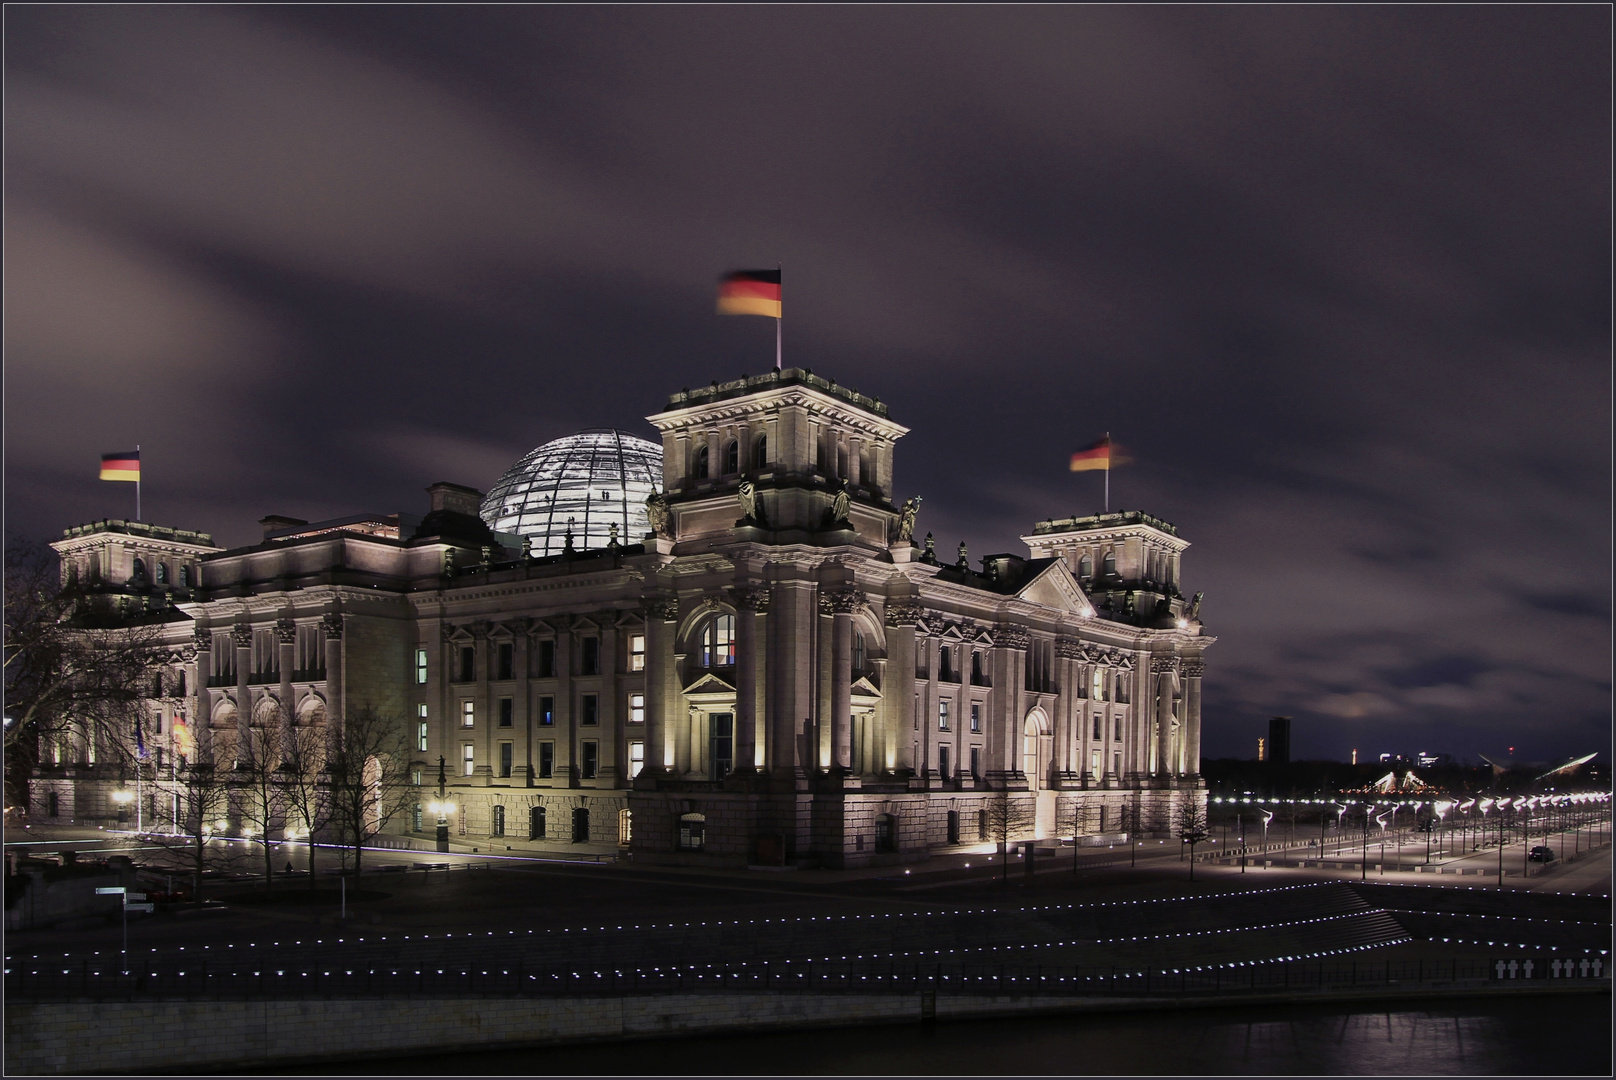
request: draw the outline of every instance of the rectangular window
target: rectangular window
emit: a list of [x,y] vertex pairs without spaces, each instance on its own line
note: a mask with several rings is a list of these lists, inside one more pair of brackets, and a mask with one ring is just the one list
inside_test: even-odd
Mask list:
[[469,728],[474,726],[474,701],[466,700],[461,702],[462,727]]
[[551,640],[542,640],[537,643],[537,653],[536,657],[537,673],[536,677],[543,678],[555,678],[555,642]]
[[514,702],[512,698],[507,697],[498,699],[498,727],[509,728],[513,726]]
[[412,786],[419,787],[423,785],[423,770],[417,767],[412,769],[411,776]]
[[499,778],[509,778],[512,774],[514,746],[511,741],[499,742]]
[[1096,666],[1092,671],[1091,682],[1091,695],[1095,700],[1102,701],[1109,700],[1109,669]]
[[946,779],[950,776],[950,747],[941,744],[938,748],[938,771],[940,775]]
[[417,747],[419,752],[426,752],[428,749],[428,725],[426,721],[418,722],[417,729]]
[[938,676],[940,680],[953,682],[951,666],[951,650],[949,646],[939,646],[939,671]]
[[970,719],[970,731],[973,733],[980,733],[982,729],[981,713],[982,707],[981,703],[972,702],[971,706]]
[[583,694],[580,701],[581,709],[580,726],[597,726],[599,721],[598,708],[598,694]]
[[628,719],[630,723],[643,723],[645,718],[645,694],[630,694],[629,699],[629,715]]
[[1103,739],[1102,728],[1102,716],[1098,713],[1093,715],[1092,739],[1099,740]]
[[427,650],[419,647],[415,652],[415,680],[418,685],[425,685],[427,681]]
[[941,700],[938,704],[938,729],[942,731],[950,730],[950,702],[946,700]]
[[538,748],[538,774],[540,779],[552,779],[554,772],[554,757],[555,745],[552,741],[540,742]]
[[509,680],[513,678],[514,653],[514,643],[504,642],[498,645],[497,660],[497,679],[502,680]]
[[981,748],[977,746],[970,747],[970,775],[975,779],[980,779],[981,774],[980,769],[980,756]]
[[554,696],[542,696],[539,700],[539,714],[538,721],[541,726],[552,726],[554,722]]
[[459,682],[470,682],[475,680],[475,648],[470,646],[464,646],[459,649],[460,670],[459,670]]
[[1093,777],[1098,778],[1101,767],[1101,750],[1092,750],[1091,757],[1090,772]]
[[595,779],[598,771],[598,762],[599,744],[595,741],[583,741],[581,745],[581,779]]
[[463,758],[463,775],[470,776],[474,775],[475,763],[475,756],[474,745],[466,742],[463,746],[462,760]]
[[411,816],[412,831],[419,833],[423,831],[423,805],[419,803],[414,803]]
[[1113,772],[1119,776],[1122,774],[1121,763],[1121,752],[1115,752],[1113,756]]
[[586,637],[581,639],[580,660],[580,674],[587,676],[599,674],[600,640],[596,637]]
[[425,720],[428,716],[428,706],[424,703],[419,703],[417,709],[418,717]]
[[1122,724],[1119,722],[1114,722],[1112,726],[1113,728],[1113,737],[1115,742],[1122,742],[1123,740]]
[[630,635],[629,664],[628,671],[641,671],[645,669],[646,646],[646,636],[642,634]]
[[644,754],[645,744],[641,741],[632,741],[630,745],[630,778],[638,776],[644,765]]

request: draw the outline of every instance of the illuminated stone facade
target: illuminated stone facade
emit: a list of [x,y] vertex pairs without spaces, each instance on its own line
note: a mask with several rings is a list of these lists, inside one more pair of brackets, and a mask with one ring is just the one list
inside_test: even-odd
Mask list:
[[[361,704],[379,707],[408,725],[423,805],[434,796],[440,759],[456,806],[450,833],[456,842],[522,850],[558,844],[627,845],[638,861],[845,866],[926,858],[931,853],[995,840],[1167,830],[1181,801],[1205,799],[1199,773],[1200,684],[1208,638],[1178,583],[1183,542],[1170,524],[1133,512],[1040,523],[1024,538],[1029,555],[936,555],[929,537],[913,538],[918,501],[900,502],[894,480],[894,446],[906,433],[882,404],[799,369],[679,393],[650,422],[662,438],[663,493],[647,508],[651,533],[538,558],[507,546],[478,518],[479,492],[439,483],[426,518],[364,518],[364,530],[269,517],[263,544],[200,555],[200,580],[169,625],[175,669],[189,688],[176,707],[196,731],[194,754],[224,759],[243,724],[316,724]],[[430,844],[435,821],[407,813],[391,830]]]

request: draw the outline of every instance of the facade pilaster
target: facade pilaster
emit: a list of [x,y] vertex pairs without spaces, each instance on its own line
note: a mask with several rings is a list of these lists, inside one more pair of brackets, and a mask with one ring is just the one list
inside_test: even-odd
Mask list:
[[831,768],[844,773],[850,769],[852,740],[851,683],[853,613],[864,599],[856,589],[842,589],[830,593],[827,598],[832,615],[831,754]]
[[295,724],[295,707],[293,683],[297,630],[295,622],[289,619],[281,619],[276,622],[275,629],[278,649],[280,694],[279,723],[279,758],[284,761],[291,751]]
[[331,612],[324,615],[321,622],[325,637],[328,725],[332,725],[332,730],[340,732],[345,727],[346,712],[346,702],[342,644],[344,624],[341,612]]
[[1156,724],[1156,776],[1167,776],[1172,774],[1171,750],[1172,710],[1174,683],[1177,676],[1178,658],[1161,656],[1152,659],[1151,670],[1156,678],[1155,712]]
[[914,771],[914,721],[916,677],[916,628],[922,617],[922,608],[912,600],[893,598],[886,603],[884,617],[886,625],[888,659],[882,690],[887,722],[886,743],[890,748],[894,771],[900,776],[908,776]]
[[251,754],[251,723],[252,703],[249,679],[250,675],[251,651],[253,633],[250,625],[240,624],[232,628],[231,635],[235,653],[236,681],[236,725],[234,754],[237,760]]
[[764,650],[759,648],[759,641],[767,643],[767,627],[759,634],[759,623],[766,618],[770,597],[769,591],[749,586],[738,586],[734,591],[737,633],[735,745],[734,752],[735,772],[752,772],[756,768],[759,718],[758,703]]
[[208,687],[211,677],[212,646],[213,636],[211,630],[200,628],[194,631],[195,660],[193,673],[191,715],[187,725],[195,744],[192,758],[194,763],[211,763],[213,748],[211,725],[211,701]]
[[1185,681],[1185,712],[1184,727],[1185,735],[1184,772],[1187,777],[1200,777],[1201,697],[1202,677],[1204,673],[1204,662],[1198,659],[1185,659],[1181,667],[1181,674]]
[[672,763],[670,735],[673,711],[678,705],[674,640],[678,603],[674,596],[652,595],[644,599],[647,636],[647,668],[645,681],[647,733],[646,762],[641,774],[649,784],[666,775]]

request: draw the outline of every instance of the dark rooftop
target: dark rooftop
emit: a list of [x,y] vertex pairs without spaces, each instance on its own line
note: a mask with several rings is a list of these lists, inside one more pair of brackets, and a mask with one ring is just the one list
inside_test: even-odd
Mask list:
[[1040,534],[1113,528],[1133,524],[1142,524],[1176,537],[1178,533],[1175,525],[1140,511],[1124,510],[1118,512],[1040,521],[1035,524],[1034,533]]
[[215,546],[211,534],[118,519],[105,519],[63,529],[63,538],[68,539],[102,533],[116,533],[202,546]]
[[687,388],[669,397],[666,408],[670,410],[735,398],[773,388],[794,385],[806,386],[838,398],[881,417],[889,417],[888,407],[877,398],[863,395],[852,389],[838,385],[834,380],[815,375],[808,369],[790,368],[728,382],[714,382],[710,386],[693,389]]

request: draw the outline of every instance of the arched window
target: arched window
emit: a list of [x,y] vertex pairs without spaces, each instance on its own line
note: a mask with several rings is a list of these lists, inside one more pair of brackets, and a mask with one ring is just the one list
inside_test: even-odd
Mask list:
[[1085,553],[1079,561],[1078,568],[1078,576],[1084,579],[1091,578],[1093,571],[1093,563],[1091,554]]
[[185,564],[181,564],[178,569],[178,585],[187,589],[191,583],[190,567]]
[[131,578],[137,580],[146,578],[146,569],[144,561],[138,557],[133,558]]
[[724,475],[732,475],[739,472],[739,442],[731,440],[727,445],[724,454]]
[[960,844],[960,817],[958,811],[950,810],[947,814],[947,843],[952,844]]
[[678,850],[699,851],[704,847],[705,817],[702,813],[685,813],[678,818]]
[[1116,575],[1116,560],[1115,551],[1108,551],[1103,555],[1102,566],[1102,574],[1108,577]]
[[505,837],[506,809],[503,805],[495,805],[492,809],[492,822],[491,835],[495,837]]
[[709,448],[705,446],[700,446],[697,451],[695,457],[694,475],[696,479],[705,479],[709,477]]
[[530,819],[529,840],[540,840],[546,837],[546,808],[540,805],[530,807]]
[[985,808],[979,810],[977,815],[978,841],[987,841],[990,837],[990,830],[989,811]]
[[734,646],[735,625],[733,616],[721,615],[711,619],[703,633],[702,662],[707,667],[732,665],[735,661]]
[[864,635],[859,631],[855,631],[853,641],[851,671],[852,675],[855,679],[864,672],[866,660],[866,645]]
[[590,834],[589,812],[587,808],[580,807],[573,809],[572,818],[572,843],[588,843]]
[[768,456],[767,439],[766,435],[760,435],[754,444],[753,451],[753,466],[759,470],[766,469],[769,462]]
[[168,569],[165,563],[159,561],[154,564],[154,579],[157,584],[168,584]]

